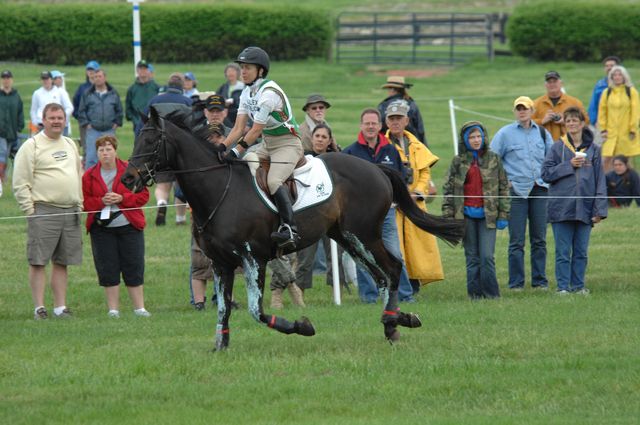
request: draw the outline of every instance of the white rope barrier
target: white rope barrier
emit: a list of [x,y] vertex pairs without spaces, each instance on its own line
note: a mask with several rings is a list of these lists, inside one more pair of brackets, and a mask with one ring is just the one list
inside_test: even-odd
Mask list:
[[[464,198],[503,199],[588,199],[629,199],[634,200],[639,198],[635,196],[617,196],[613,197],[609,196],[530,196],[526,197],[514,196],[491,195],[487,196],[479,195],[471,195],[467,196],[463,195],[446,195],[438,194],[436,195],[429,196],[429,198]],[[44,217],[62,216],[71,215],[85,215],[93,213],[100,213],[101,209],[96,211],[81,211],[65,213],[60,213],[36,215],[24,216],[25,215],[0,217],[0,221]],[[160,206],[149,206],[133,208],[120,208],[120,211],[143,210],[148,210],[157,209],[163,206],[169,208],[180,206],[184,206],[188,207],[188,204],[168,204]]]
[[508,119],[501,117],[487,114],[472,110],[464,108],[461,107],[457,105],[453,105],[453,109],[472,114],[481,116],[487,118],[493,119],[498,121],[507,122],[509,123],[514,122],[514,119]]

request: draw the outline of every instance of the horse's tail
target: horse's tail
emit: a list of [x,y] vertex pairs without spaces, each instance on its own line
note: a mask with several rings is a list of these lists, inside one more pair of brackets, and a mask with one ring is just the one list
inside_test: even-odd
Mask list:
[[379,165],[379,167],[391,182],[393,190],[393,200],[401,211],[417,226],[423,230],[443,240],[452,245],[456,245],[464,238],[464,220],[446,218],[435,216],[424,211],[418,207],[411,196],[401,175],[395,170],[383,165]]

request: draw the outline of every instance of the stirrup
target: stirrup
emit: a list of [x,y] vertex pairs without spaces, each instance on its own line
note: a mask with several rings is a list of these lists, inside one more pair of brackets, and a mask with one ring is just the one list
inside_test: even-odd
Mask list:
[[271,235],[272,240],[277,243],[279,248],[286,248],[290,247],[294,248],[299,238],[297,234],[291,227],[289,224],[283,223],[279,227],[277,232],[273,232]]

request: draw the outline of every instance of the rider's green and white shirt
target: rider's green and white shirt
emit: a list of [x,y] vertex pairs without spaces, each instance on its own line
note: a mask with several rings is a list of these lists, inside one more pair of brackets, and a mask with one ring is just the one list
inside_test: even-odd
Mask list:
[[298,125],[295,119],[288,99],[283,90],[275,82],[265,79],[259,79],[251,86],[246,86],[241,94],[238,115],[249,115],[252,120],[256,123],[265,125],[263,130],[263,134],[272,136],[276,136],[295,133],[298,133]]

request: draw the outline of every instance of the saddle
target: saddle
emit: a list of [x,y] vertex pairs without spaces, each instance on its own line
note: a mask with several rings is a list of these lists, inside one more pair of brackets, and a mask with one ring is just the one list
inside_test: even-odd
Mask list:
[[[267,177],[270,167],[270,160],[261,160],[255,174],[257,186],[264,191],[268,196],[271,202],[275,203],[275,200],[269,190],[267,182]],[[283,183],[289,192],[292,204],[294,204],[298,198],[298,193],[294,177],[291,174]],[[307,161],[304,155],[298,162],[294,168],[295,169],[299,168],[305,165]]]

